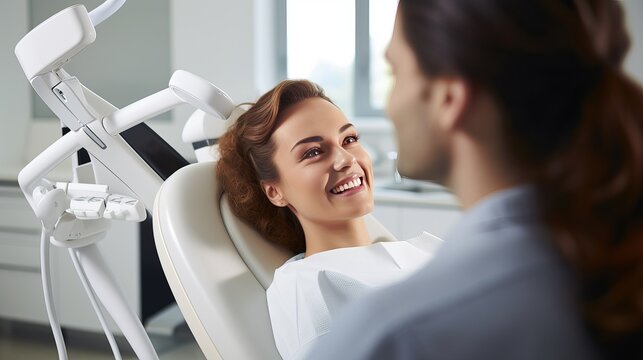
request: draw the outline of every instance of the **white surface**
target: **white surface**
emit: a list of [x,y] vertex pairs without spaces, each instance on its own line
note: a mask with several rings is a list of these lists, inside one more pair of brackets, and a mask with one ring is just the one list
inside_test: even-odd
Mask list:
[[183,103],[181,99],[177,97],[173,91],[169,89],[164,89],[141,99],[135,101],[129,105],[113,112],[101,120],[107,133],[111,135],[115,135],[151,118],[163,113]]
[[88,15],[86,8],[82,5],[75,5],[59,12],[34,28],[19,41],[14,50],[27,78],[31,80],[34,76],[60,68],[71,58],[96,39],[96,33]]
[[183,70],[176,70],[169,80],[168,88],[136,101],[125,107],[107,115],[103,120],[103,125],[109,134],[115,135],[151,118],[168,111],[181,104],[186,103],[215,117],[227,118],[233,110],[234,104],[227,94],[208,81],[198,76]]
[[41,269],[40,273],[48,319],[55,341],[59,358],[59,360],[67,360],[67,356],[65,344],[60,322],[58,317],[56,308],[53,300],[52,281],[50,272],[51,268],[50,263],[50,247],[49,240],[51,228],[43,223],[44,226],[42,232],[40,245]]
[[185,142],[190,144],[194,142],[210,139],[218,139],[224,134],[230,121],[225,118],[210,115],[201,110],[196,110],[188,119],[182,131],[182,140]]
[[351,302],[378,287],[387,286],[402,280],[424,265],[431,259],[442,243],[441,239],[425,233],[407,241],[396,241],[380,242],[367,246],[335,249],[323,252],[304,258],[293,259],[276,270],[273,282],[267,290],[267,298],[276,345],[284,359],[299,358],[313,345],[318,338],[329,332],[338,314]]
[[453,210],[434,208],[422,208],[402,207],[400,218],[401,238],[407,238],[422,231],[426,231],[442,238],[446,238],[448,233],[461,217],[461,212],[458,210]]
[[423,231],[433,234],[441,238],[445,238],[448,233],[460,218],[462,214],[460,210],[456,208],[430,205],[418,206],[414,204],[409,205],[405,203],[377,203],[372,214],[399,239],[405,239],[414,236]]
[[179,98],[197,108],[211,115],[226,118],[230,115],[234,107],[233,101],[225,92],[206,80],[185,70],[176,70],[173,74],[169,81],[169,87],[175,94]]
[[[265,299],[265,289],[250,271],[228,236],[219,207],[220,191],[216,183],[212,163],[201,163],[182,168],[165,181],[159,192],[154,209],[154,236],[163,268],[175,298],[195,338],[208,358],[245,359],[279,359],[272,337]],[[287,258],[284,253],[282,263]]]
[[374,196],[376,204],[401,204],[417,206],[427,206],[442,207],[446,209],[459,209],[459,203],[456,197],[451,193],[445,191],[425,192],[419,192],[396,190],[383,189],[376,186]]
[[[56,76],[53,83],[46,87],[45,91],[53,93],[57,99],[57,103],[62,103],[66,109],[74,116],[73,123],[65,116],[56,113],[59,118],[72,130],[76,130],[81,126],[89,123],[99,118],[98,115],[85,99],[83,88],[78,78],[72,76],[68,77],[65,73],[64,80],[60,81],[60,77]],[[32,84],[40,96],[43,93],[37,90],[35,78]],[[51,104],[47,101],[47,105],[51,108]],[[64,72],[60,71],[61,75]]]

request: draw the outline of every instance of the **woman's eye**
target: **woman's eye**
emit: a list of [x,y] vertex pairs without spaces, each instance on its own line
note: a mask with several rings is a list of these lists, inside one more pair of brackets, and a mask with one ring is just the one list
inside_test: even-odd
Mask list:
[[350,135],[352,136],[347,136],[344,140],[344,145],[356,142],[358,142],[359,138],[359,136],[357,135]]
[[320,148],[314,148],[307,150],[304,154],[303,159],[308,159],[313,158],[322,154],[322,152]]

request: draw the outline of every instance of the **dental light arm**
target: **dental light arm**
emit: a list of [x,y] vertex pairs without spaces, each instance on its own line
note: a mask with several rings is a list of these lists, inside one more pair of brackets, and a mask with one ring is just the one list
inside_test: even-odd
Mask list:
[[168,88],[149,96],[123,108],[106,117],[103,121],[104,128],[111,135],[115,135],[132,127],[144,121],[169,110],[183,103],[188,103],[196,108],[221,119],[226,119],[231,113],[234,107],[233,103],[228,95],[206,80],[184,70],[176,70],[170,79]]

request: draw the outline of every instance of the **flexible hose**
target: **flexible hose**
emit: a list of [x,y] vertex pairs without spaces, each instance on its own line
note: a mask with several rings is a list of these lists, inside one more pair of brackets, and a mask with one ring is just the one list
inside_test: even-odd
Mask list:
[[78,255],[75,249],[69,248],[69,254],[77,273],[93,307],[109,343],[114,356],[115,360],[122,360],[120,351],[113,335],[109,328],[94,292],[78,259]]
[[58,318],[53,303],[53,294],[51,286],[51,279],[49,271],[49,246],[50,248],[49,239],[52,232],[43,227],[40,246],[41,262],[41,274],[45,303],[50,324],[55,341],[59,357],[59,360],[67,360],[67,353],[64,339]]

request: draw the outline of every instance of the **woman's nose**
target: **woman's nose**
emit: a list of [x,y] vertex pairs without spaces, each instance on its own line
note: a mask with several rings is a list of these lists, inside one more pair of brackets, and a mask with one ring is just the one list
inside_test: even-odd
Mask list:
[[354,155],[343,148],[338,148],[335,154],[333,166],[335,171],[339,171],[348,167],[351,167],[355,162],[356,164],[356,159]]

